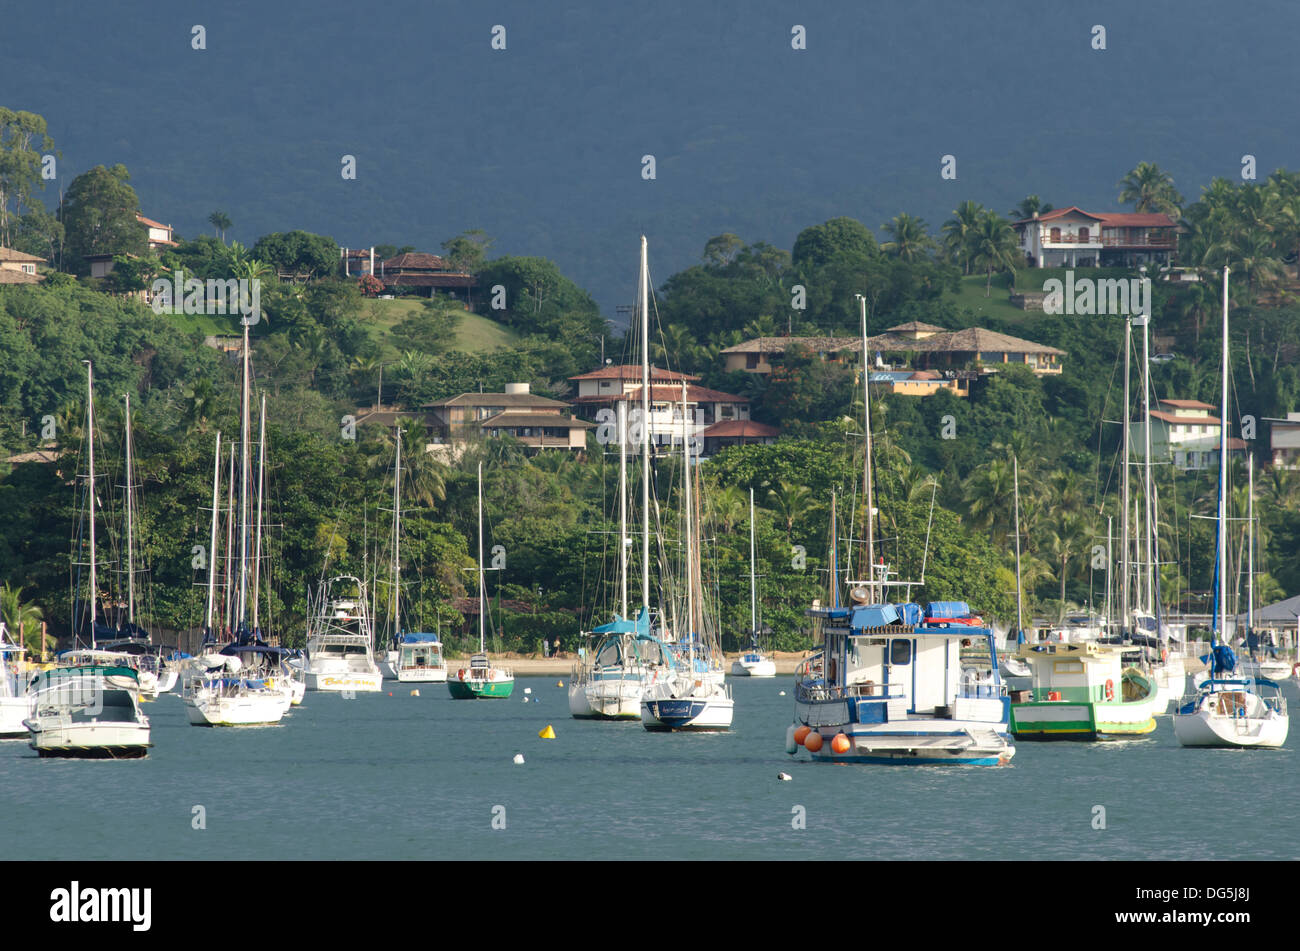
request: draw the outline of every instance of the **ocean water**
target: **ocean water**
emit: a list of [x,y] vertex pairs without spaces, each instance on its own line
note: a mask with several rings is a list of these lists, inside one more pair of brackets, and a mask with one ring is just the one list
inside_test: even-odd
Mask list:
[[[1105,859],[1109,860],[1294,859],[1300,852],[1296,728],[1282,751],[1180,749],[1167,716],[1150,738],[1122,743],[1019,743],[1012,765],[1000,768],[828,765],[784,754],[784,735],[793,713],[791,676],[764,680],[730,679],[736,704],[734,729],[726,734],[650,734],[638,723],[579,722],[568,715],[567,694],[554,677],[520,677],[510,700],[452,701],[444,685],[386,685],[382,693],[355,697],[313,693],[277,727],[209,730],[189,726],[180,697],[167,695],[146,706],[155,745],[146,760],[120,761],[40,760],[24,741],[0,741],[0,824],[7,857],[33,859],[875,859]],[[1295,687],[1285,687],[1292,709],[1300,709]],[[551,723],[557,739],[537,737]]]

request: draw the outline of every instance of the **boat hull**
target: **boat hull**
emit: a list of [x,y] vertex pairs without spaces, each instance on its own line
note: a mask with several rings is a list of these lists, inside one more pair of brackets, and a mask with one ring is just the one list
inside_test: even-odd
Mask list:
[[760,661],[747,663],[743,660],[734,661],[731,668],[731,675],[736,676],[763,677],[774,677],[776,673],[776,666],[774,661],[765,658]]
[[1156,724],[1153,713],[1155,700],[1145,700],[1136,702],[1099,703],[1064,701],[1049,701],[1011,704],[1010,732],[1017,740],[1073,740],[1088,741],[1131,738],[1147,735],[1155,730]]
[[0,739],[28,739],[29,732],[24,722],[31,714],[30,700],[24,696],[16,697],[0,697]]
[[642,723],[646,730],[657,732],[684,731],[725,731],[731,728],[734,710],[734,701],[730,698],[673,698],[651,699],[642,699],[640,710]]
[[350,692],[379,692],[382,685],[382,675],[379,671],[369,672],[320,672],[310,670],[306,671],[306,689],[315,691]]
[[509,698],[512,694],[514,686],[513,678],[502,680],[461,679],[453,677],[446,680],[452,699],[502,699]]
[[583,682],[572,684],[569,689],[569,705],[571,716],[580,719],[615,720],[636,720],[641,718],[641,704],[644,688],[641,680],[605,680]]
[[[909,729],[888,730],[868,728],[858,723],[816,730],[824,738],[820,749],[810,753],[814,760],[822,762],[922,766],[996,766],[1009,764],[1016,750],[1004,734],[985,722],[947,722],[927,730],[921,721],[911,721]],[[832,746],[837,735],[843,735],[848,742],[848,749],[838,752]]]
[[397,681],[405,683],[442,683],[447,681],[448,673],[446,668],[425,667],[423,668],[399,668],[397,672]]
[[151,745],[149,724],[145,723],[51,723],[43,719],[29,721],[29,746],[42,757],[114,759],[142,758],[146,756]]
[[186,698],[187,715],[191,725],[205,727],[265,726],[279,724],[291,702],[282,696],[268,695],[255,697],[239,696],[230,697]]

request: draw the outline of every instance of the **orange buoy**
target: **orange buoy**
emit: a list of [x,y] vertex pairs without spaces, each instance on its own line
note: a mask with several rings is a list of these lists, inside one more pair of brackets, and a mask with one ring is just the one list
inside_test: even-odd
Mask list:
[[816,753],[822,748],[824,739],[819,732],[812,731],[805,737],[804,746],[809,752]]
[[797,728],[794,734],[794,740],[796,744],[800,746],[804,745],[804,741],[811,732],[811,728],[805,725]]
[[838,733],[833,739],[831,743],[831,748],[834,753],[841,754],[846,753],[850,748],[850,742],[847,736],[842,733]]

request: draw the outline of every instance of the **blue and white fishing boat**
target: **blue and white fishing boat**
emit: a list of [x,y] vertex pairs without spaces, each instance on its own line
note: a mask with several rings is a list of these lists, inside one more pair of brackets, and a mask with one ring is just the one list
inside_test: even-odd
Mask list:
[[1281,747],[1288,735],[1289,721],[1286,705],[1274,681],[1254,677],[1232,676],[1237,660],[1228,645],[1219,641],[1227,628],[1227,558],[1228,426],[1229,360],[1228,285],[1229,269],[1225,267],[1223,285],[1221,396],[1221,425],[1216,537],[1215,588],[1215,614],[1211,629],[1211,643],[1208,657],[1209,677],[1192,697],[1183,700],[1173,718],[1176,737],[1181,745],[1197,747]]
[[[1000,675],[994,631],[962,601],[888,603],[885,594],[890,587],[910,589],[910,582],[891,581],[888,566],[876,563],[871,421],[867,375],[863,373],[865,451],[863,472],[866,581],[849,582],[850,605],[840,607],[838,582],[838,539],[832,502],[830,607],[815,605],[808,613],[820,627],[822,646],[796,673],[794,722],[787,731],[786,751],[794,755],[801,747],[819,761],[921,765],[1004,765],[1015,755],[1008,737],[1010,701]],[[987,652],[978,665],[963,668],[962,650]],[[862,303],[863,355],[867,354],[865,299]]]

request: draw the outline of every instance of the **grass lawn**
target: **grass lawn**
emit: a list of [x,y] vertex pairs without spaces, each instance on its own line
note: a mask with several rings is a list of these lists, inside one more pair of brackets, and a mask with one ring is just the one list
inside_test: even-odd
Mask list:
[[[517,342],[517,336],[501,324],[480,315],[456,308],[454,312],[457,318],[451,349],[472,353],[482,353],[514,346]],[[397,357],[398,349],[388,338],[391,328],[423,308],[425,299],[421,298],[367,301],[363,318],[371,327],[372,333],[384,348],[385,357]]]
[[994,274],[990,296],[985,296],[986,277],[982,275],[962,276],[959,294],[952,296],[946,296],[945,301],[951,303],[956,310],[967,309],[973,316],[975,326],[981,326],[984,318],[993,317],[1010,322],[1020,324],[1031,322],[1037,316],[1035,312],[1027,312],[1011,304],[1009,300],[1009,290],[1010,276],[1006,274]]

